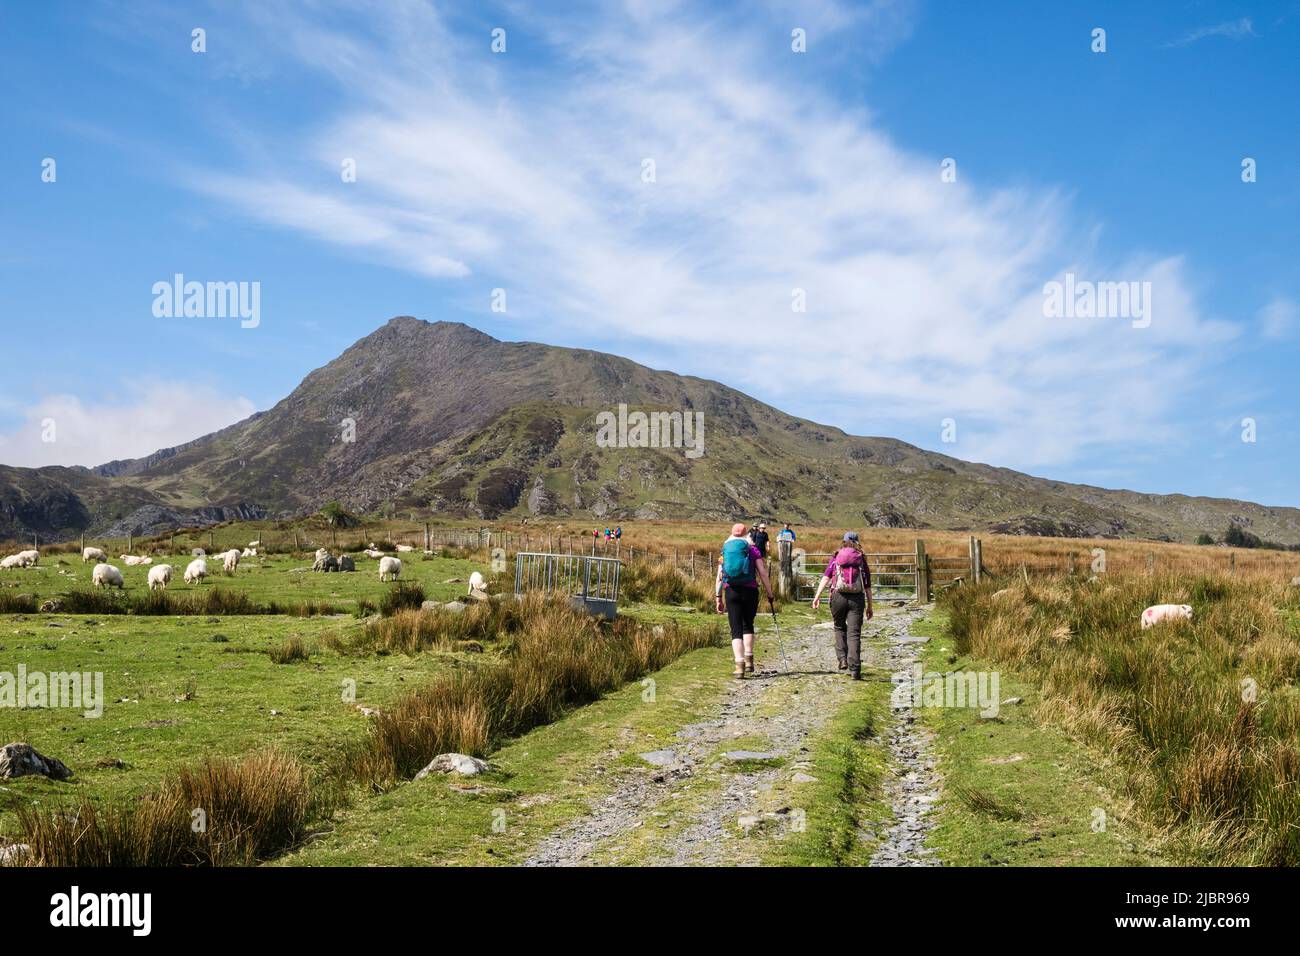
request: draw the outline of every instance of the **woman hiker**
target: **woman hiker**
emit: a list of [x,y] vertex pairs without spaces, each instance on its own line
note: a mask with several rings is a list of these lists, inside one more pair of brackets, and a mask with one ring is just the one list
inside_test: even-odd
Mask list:
[[853,680],[861,680],[861,631],[864,620],[870,620],[873,615],[870,574],[866,559],[861,549],[857,531],[844,534],[843,545],[831,558],[817,588],[812,604],[813,609],[819,608],[822,592],[829,581],[831,589],[831,608],[839,670],[848,671]]
[[770,602],[772,593],[765,561],[761,552],[746,535],[746,524],[737,522],[731,529],[731,536],[723,543],[715,584],[716,610],[723,614],[724,604],[729,621],[735,665],[733,676],[742,680],[746,673],[754,673],[754,645],[755,621],[759,604],[759,582]]

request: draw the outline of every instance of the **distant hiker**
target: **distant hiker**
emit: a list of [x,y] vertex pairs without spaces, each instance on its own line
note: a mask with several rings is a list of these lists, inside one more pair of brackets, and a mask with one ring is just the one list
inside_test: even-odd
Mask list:
[[622,531],[621,526],[617,526],[614,530],[614,536],[615,540],[621,540]]
[[848,671],[854,680],[861,680],[861,630],[864,620],[870,620],[873,615],[870,574],[866,558],[861,549],[858,532],[846,532],[843,545],[830,559],[813,599],[812,608],[818,608],[823,590],[829,581],[831,590],[831,608],[839,670]]
[[767,554],[767,550],[769,539],[766,522],[760,522],[750,531],[750,537],[754,544],[761,552],[765,559]]
[[754,624],[759,604],[759,582],[770,601],[772,593],[763,553],[746,537],[746,525],[738,523],[731,528],[731,536],[723,543],[715,584],[716,610],[722,614],[725,608],[728,617],[735,663],[734,678],[743,679],[746,673],[754,673]]
[[792,542],[796,541],[796,534],[793,530],[790,523],[787,522],[777,537],[777,541],[788,541]]

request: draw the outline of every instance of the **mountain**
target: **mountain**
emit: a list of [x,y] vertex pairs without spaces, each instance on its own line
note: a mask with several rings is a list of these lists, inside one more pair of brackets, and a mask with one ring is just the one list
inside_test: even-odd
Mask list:
[[[369,512],[387,506],[457,517],[543,516],[611,520],[674,518],[726,521],[760,515],[793,522],[975,530],[1082,537],[1130,537],[1185,541],[1238,524],[1267,540],[1300,543],[1300,510],[1223,499],[1135,493],[1059,482],[928,452],[894,439],[851,436],[838,429],[791,416],[717,382],[650,369],[615,355],[529,343],[502,342],[467,326],[398,316],[313,372],[282,402],[228,428],[141,459],[117,461],[94,468],[0,468],[0,537],[143,534],[184,525],[239,518],[286,517],[309,512],[336,498],[352,511]],[[703,416],[703,455],[687,447],[609,447],[598,439],[624,404],[632,444],[637,444],[636,413],[657,412]]]

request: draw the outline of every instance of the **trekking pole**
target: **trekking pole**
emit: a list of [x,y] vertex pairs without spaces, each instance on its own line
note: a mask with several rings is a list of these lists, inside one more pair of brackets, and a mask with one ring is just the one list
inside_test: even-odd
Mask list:
[[778,641],[778,644],[783,665],[783,671],[788,674],[789,668],[785,653],[783,640],[779,626],[773,600],[770,594],[768,596],[770,609]]

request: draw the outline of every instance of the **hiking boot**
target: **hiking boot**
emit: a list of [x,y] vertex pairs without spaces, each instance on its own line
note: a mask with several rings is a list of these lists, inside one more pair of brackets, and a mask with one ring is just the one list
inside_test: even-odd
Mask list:
[[860,668],[852,668],[849,673],[852,680],[857,681],[861,681],[862,679]]
[[744,668],[746,672],[751,674],[755,672],[754,655],[745,655]]
[[848,664],[846,660],[840,659],[838,662],[838,670],[842,671],[846,671],[848,668]]
[[736,662],[734,671],[733,672],[733,678],[738,679],[743,679],[745,675],[745,666],[743,662]]

